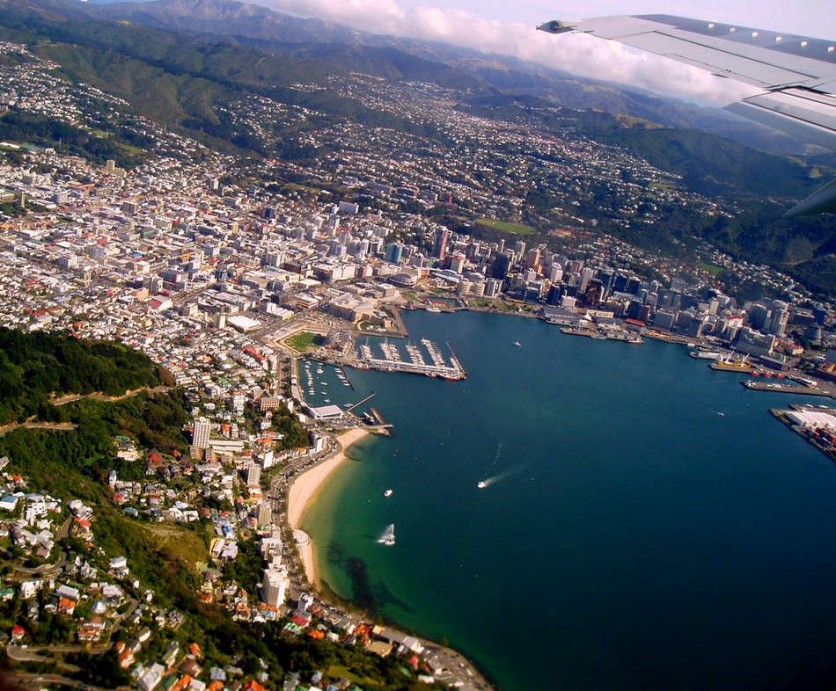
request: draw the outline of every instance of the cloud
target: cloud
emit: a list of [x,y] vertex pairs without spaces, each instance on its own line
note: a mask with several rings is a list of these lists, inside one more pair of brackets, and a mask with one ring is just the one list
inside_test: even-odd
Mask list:
[[404,9],[394,0],[260,0],[264,4],[280,11],[343,23],[374,33],[384,33],[442,42],[467,47],[486,54],[508,55],[583,76],[630,85],[688,99],[726,104],[754,91],[749,87],[715,77],[703,71],[656,56],[636,51],[620,44],[582,35],[568,34],[555,36],[536,31],[534,27],[517,22],[502,22],[486,18],[465,10],[426,6]]

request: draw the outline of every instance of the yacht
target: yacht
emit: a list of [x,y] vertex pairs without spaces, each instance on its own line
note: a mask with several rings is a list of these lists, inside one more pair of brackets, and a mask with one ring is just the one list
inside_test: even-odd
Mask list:
[[391,546],[395,545],[395,541],[394,524],[389,524],[381,537],[376,541],[379,543],[387,546]]

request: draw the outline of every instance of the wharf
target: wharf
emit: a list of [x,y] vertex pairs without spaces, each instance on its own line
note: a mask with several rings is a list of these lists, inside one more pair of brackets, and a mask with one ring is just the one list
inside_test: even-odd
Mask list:
[[559,328],[563,334],[587,337],[597,340],[611,340],[636,345],[640,345],[644,343],[643,338],[638,334],[616,329],[605,329],[571,326],[563,326]]
[[592,338],[598,335],[598,331],[595,329],[575,327],[573,326],[565,326],[560,328],[561,333],[569,335],[581,336],[588,337]]
[[834,393],[832,391],[804,385],[781,383],[773,381],[769,382],[760,382],[749,380],[741,381],[741,385],[750,390],[813,396],[832,398]]
[[621,330],[609,329],[601,332],[606,338],[608,340],[623,342],[633,345],[641,345],[645,342],[642,337],[634,332]]
[[669,343],[684,345],[694,348],[700,345],[699,341],[686,337],[658,331],[651,329],[643,329],[642,334],[644,337]]
[[[836,464],[836,448],[833,443],[833,435],[828,433],[826,429],[812,429],[803,425],[798,425],[786,414],[791,411],[778,409],[771,409],[770,413],[777,419],[787,426],[791,431],[795,432],[830,458]],[[796,411],[815,410],[820,411],[825,407],[827,412],[832,413],[833,409],[822,406],[815,406],[794,404],[789,408]]]

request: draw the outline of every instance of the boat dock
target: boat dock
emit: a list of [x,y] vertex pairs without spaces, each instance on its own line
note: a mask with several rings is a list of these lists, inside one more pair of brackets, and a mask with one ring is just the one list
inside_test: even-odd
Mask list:
[[[352,391],[356,390],[344,366],[340,366],[339,371],[342,375],[342,377],[351,389]],[[339,373],[338,376],[339,378]]]
[[428,339],[422,339],[421,343],[432,362],[427,361],[420,349],[414,345],[406,345],[407,358],[403,357],[397,346],[386,342],[379,344],[383,357],[375,357],[370,346],[365,344],[359,346],[359,365],[381,371],[411,373],[451,380],[460,380],[466,378],[467,374],[461,363],[448,343],[451,355],[448,362],[441,353],[439,347]]

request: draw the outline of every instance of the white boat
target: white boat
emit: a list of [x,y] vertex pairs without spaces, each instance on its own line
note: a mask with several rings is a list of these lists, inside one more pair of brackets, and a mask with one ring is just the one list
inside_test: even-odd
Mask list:
[[392,489],[388,489],[384,491],[383,496],[387,498],[393,495],[393,491]]
[[513,344],[516,347],[521,348],[522,346],[522,344],[518,341],[514,341]]
[[387,546],[391,546],[395,545],[395,541],[394,524],[389,524],[381,537],[376,541],[379,543]]
[[721,352],[708,350],[699,349],[697,350],[689,352],[689,356],[696,359],[703,359],[716,360],[721,357]]

